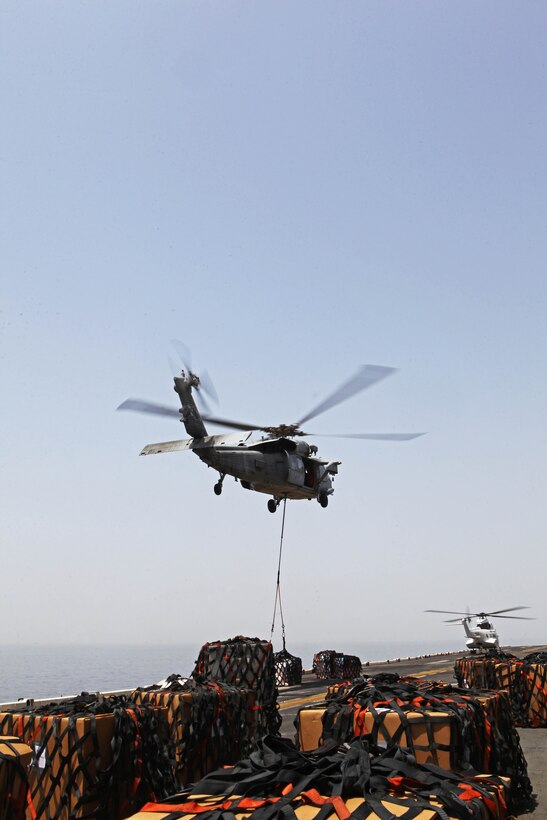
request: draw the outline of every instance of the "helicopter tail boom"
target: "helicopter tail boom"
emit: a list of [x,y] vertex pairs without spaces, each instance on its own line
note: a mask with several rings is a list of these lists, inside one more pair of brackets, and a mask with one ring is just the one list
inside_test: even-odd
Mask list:
[[189,436],[193,438],[203,438],[207,436],[207,432],[203,420],[192,395],[192,387],[199,387],[199,380],[192,373],[187,376],[183,375],[174,377],[174,389],[180,398],[181,406],[180,412],[182,421]]
[[245,434],[223,434],[203,437],[198,439],[194,438],[162,442],[146,445],[142,450],[140,455],[147,455],[190,450],[195,450],[216,447],[235,447],[245,443],[253,433],[250,431]]

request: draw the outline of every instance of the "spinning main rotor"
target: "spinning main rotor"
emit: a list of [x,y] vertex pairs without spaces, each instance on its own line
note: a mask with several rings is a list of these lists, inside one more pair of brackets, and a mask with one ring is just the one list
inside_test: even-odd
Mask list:
[[[398,441],[407,441],[423,435],[425,433],[366,433],[324,434],[305,431],[301,429],[301,425],[368,388],[395,372],[395,368],[373,365],[364,365],[350,378],[295,423],[274,425],[260,425],[222,418],[210,414],[202,394],[201,389],[216,401],[216,393],[210,379],[204,371],[201,377],[191,371],[188,353],[181,350],[181,342],[176,344],[185,367],[182,371],[182,377],[186,379],[189,386],[195,388],[206,412],[200,413],[204,422],[237,430],[265,432],[268,437],[275,438],[282,437],[319,436],[369,440]],[[162,416],[181,418],[181,411],[172,407],[137,399],[127,399],[117,409],[128,410]]]

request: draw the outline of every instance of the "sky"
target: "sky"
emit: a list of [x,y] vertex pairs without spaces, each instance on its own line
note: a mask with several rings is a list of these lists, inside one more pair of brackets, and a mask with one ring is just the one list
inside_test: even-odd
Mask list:
[[547,643],[546,549],[547,195],[547,7],[542,3],[357,0],[261,0],[4,0],[0,9],[0,218],[1,542],[0,644],[200,643],[241,634],[270,637],[282,516],[268,514],[265,497],[227,479],[221,498],[212,492],[218,476],[189,452],[138,458],[144,444],[186,436],[175,420],[115,412],[121,401],[134,396],[177,406],[169,363],[174,338],[191,347],[194,366],[208,370],[220,398],[219,415],[267,425],[297,420],[365,363],[398,367],[395,375],[313,421],[313,432],[427,432],[427,436],[403,443],[317,439],[320,454],[342,462],[328,509],[305,501],[288,503],[281,576],[287,643],[314,642],[344,651],[344,642],[429,640],[453,645],[459,634],[426,608],[481,611],[528,605],[534,621],[498,620],[502,643]]

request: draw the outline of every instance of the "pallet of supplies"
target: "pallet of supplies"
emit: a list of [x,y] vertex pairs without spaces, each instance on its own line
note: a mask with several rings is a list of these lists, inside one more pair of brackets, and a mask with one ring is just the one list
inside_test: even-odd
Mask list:
[[170,794],[175,786],[165,715],[155,707],[137,705],[125,698],[98,698],[84,694],[80,698],[33,708],[32,704],[13,712],[0,713],[0,733],[15,736],[32,749],[32,758],[29,770],[29,816],[36,820],[72,820],[79,817],[94,820],[119,820],[137,809],[153,795]]
[[201,682],[173,675],[157,685],[135,690],[131,697],[136,703],[156,706],[166,710],[166,718],[175,754],[177,784],[181,787],[200,778],[219,765],[235,763],[248,752],[255,738],[254,704],[256,699],[252,690],[231,686],[226,683],[211,681]]
[[147,804],[132,820],[215,820],[220,817],[252,820],[254,813],[261,820],[382,820],[398,817],[419,820],[465,820],[472,817],[488,820],[506,820],[511,809],[507,778],[503,777],[444,772],[436,767],[417,764],[412,756],[400,750],[380,753],[359,739],[344,747],[333,745],[319,753],[300,753],[287,739],[268,737],[260,742],[252,757],[232,766],[215,771],[187,790],[161,802]]

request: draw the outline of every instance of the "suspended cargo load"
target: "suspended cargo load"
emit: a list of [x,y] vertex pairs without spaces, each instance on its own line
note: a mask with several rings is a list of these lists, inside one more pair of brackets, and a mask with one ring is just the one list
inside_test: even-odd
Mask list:
[[[457,659],[454,669],[459,686],[472,688],[479,686],[479,681],[487,680],[489,688],[497,690],[505,690],[509,693],[513,717],[515,725],[521,727],[547,727],[547,665],[526,659],[522,660],[515,658],[504,660],[497,658],[479,656]],[[538,657],[532,653],[532,659]]]
[[219,766],[236,762],[248,752],[255,738],[255,696],[253,691],[232,686],[223,682],[207,681],[200,683],[192,679],[181,678],[175,675],[158,685],[135,690],[132,696],[136,703],[166,708],[166,717],[175,753],[177,785],[181,787],[198,779]]
[[29,745],[25,744],[16,736],[0,736],[0,820],[24,820],[26,811],[29,786],[28,779],[28,767],[32,759],[32,750]]
[[191,820],[195,817],[206,820],[224,817],[241,820],[255,816],[261,820],[274,820],[281,817],[287,820],[329,820],[350,819],[384,820],[391,817],[407,817],[411,820],[468,820],[473,817],[483,820],[504,820],[507,816],[509,796],[508,779],[494,776],[441,773],[436,767],[421,766],[409,755],[400,750],[382,754],[356,739],[347,748],[334,746],[320,754],[300,753],[285,739],[269,737],[262,740],[252,757],[235,765],[215,771],[187,790],[162,802],[146,804],[134,820]]
[[299,685],[302,681],[302,659],[289,653],[285,647],[280,651],[274,654],[275,670],[276,683],[277,687]]
[[312,670],[319,679],[335,679],[350,680],[357,677],[361,674],[362,664],[359,657],[338,652],[334,650],[324,650],[314,654]]
[[232,639],[207,643],[201,648],[192,677],[199,682],[213,681],[226,683],[232,686],[253,690],[255,697],[254,711],[255,717],[255,735],[259,737],[268,734],[278,734],[281,722],[278,710],[274,655],[271,642],[255,638],[238,636]]
[[0,734],[16,736],[32,748],[32,759],[29,774],[30,816],[35,820],[71,820],[84,817],[88,820],[118,820],[137,810],[145,801],[171,793],[176,782],[173,775],[172,756],[165,716],[161,710],[148,706],[138,706],[125,697],[99,698],[86,695],[70,701],[33,708],[23,706],[16,712],[0,713]]

